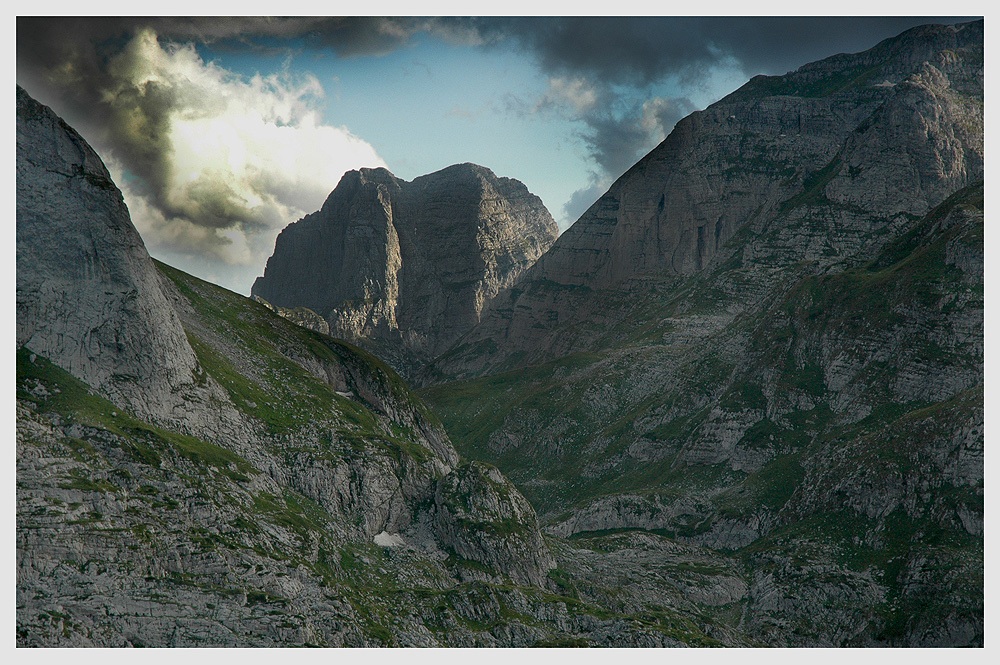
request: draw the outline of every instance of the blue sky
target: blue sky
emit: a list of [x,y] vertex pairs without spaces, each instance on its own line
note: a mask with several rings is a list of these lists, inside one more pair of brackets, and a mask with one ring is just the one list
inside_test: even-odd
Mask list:
[[956,21],[918,18],[650,17],[432,19],[328,18],[117,18],[18,18],[17,82],[75,126],[102,156],[125,195],[132,217],[152,256],[246,295],[263,268],[281,228],[319,207],[346,169],[382,165],[406,181],[459,162],[474,162],[521,181],[540,198],[565,230],[616,178],[666,136],[676,120],[719,99],[757,73],[778,74],[834,53],[863,50],[918,23]]
[[[572,195],[594,181],[595,167],[582,134],[588,129],[569,99],[553,99],[551,79],[525,51],[509,45],[488,50],[447,43],[421,33],[400,49],[384,55],[340,59],[298,43],[283,51],[267,54],[238,54],[227,48],[198,47],[201,57],[246,76],[283,70],[315,75],[325,92],[319,105],[328,124],[346,127],[373,146],[395,176],[409,180],[456,163],[473,162],[492,168],[498,175],[517,178],[543,199],[562,229],[567,228],[583,210],[564,210]],[[687,94],[692,103],[690,109],[702,108],[745,82],[745,75],[736,67],[718,69],[695,85],[681,86],[669,80],[641,86],[619,86],[614,98],[626,110],[651,98]],[[635,148],[638,158],[665,136],[666,131],[655,131]]]

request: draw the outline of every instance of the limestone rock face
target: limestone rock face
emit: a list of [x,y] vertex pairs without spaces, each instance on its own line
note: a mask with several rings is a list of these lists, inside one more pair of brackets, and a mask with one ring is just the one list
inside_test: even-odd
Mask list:
[[514,581],[525,584],[544,584],[546,573],[557,565],[545,546],[538,529],[537,519],[533,509],[511,482],[494,467],[475,462],[455,469],[439,482],[435,496],[437,512],[437,533],[442,542],[464,558],[485,564],[497,570],[509,571]]
[[279,236],[264,273],[254,284],[252,294],[283,308],[306,307],[328,320],[331,335],[366,343],[405,375],[414,363],[421,364],[441,353],[476,323],[497,293],[511,285],[554,241],[559,230],[543,204],[519,181],[495,176],[488,168],[461,163],[406,183],[382,168],[347,172],[320,210],[287,227]]
[[427,369],[423,394],[447,426],[463,456],[494,464],[524,492],[548,534],[577,539],[639,528],[746,564],[746,585],[719,584],[720,598],[740,596],[740,627],[790,644],[923,646],[983,644],[984,340],[983,23],[917,28],[861,54],[836,56],[781,77],[757,78],[717,104],[680,122],[671,136],[619,180],[491,309],[486,318]]
[[37,352],[111,397],[113,401],[148,416],[167,417],[182,403],[177,390],[192,383],[197,362],[178,317],[161,291],[158,275],[131,220],[121,194],[98,156],[82,138],[51,111],[17,87],[17,345]]
[[[105,167],[81,136],[18,88],[17,310],[17,642],[24,646],[79,646],[483,644],[469,629],[436,636],[427,628],[434,591],[460,584],[447,548],[460,548],[493,578],[537,586],[504,602],[549,623],[541,630],[517,624],[487,643],[526,646],[544,639],[595,632],[594,627],[562,617],[541,589],[551,558],[530,505],[496,470],[489,478],[503,493],[484,494],[474,482],[467,491],[491,499],[472,513],[473,521],[456,522],[435,498],[442,478],[450,478],[460,459],[438,420],[386,364],[353,345],[293,324],[258,303],[151,260]],[[460,586],[448,611],[478,613],[473,585]],[[517,520],[512,538],[497,538],[490,526],[507,517]],[[403,617],[408,627],[386,632],[385,617]],[[382,590],[387,583],[408,589],[404,602]],[[492,623],[505,611],[498,604],[487,612]],[[596,630],[605,633],[625,619],[614,619]]]
[[922,26],[859,54],[833,56],[780,77],[759,76],[719,102],[680,121],[665,140],[627,172],[529,269],[517,286],[498,297],[485,319],[435,366],[432,375],[465,376],[500,367],[514,355],[518,362],[545,360],[590,346],[605,314],[587,294],[596,291],[629,291],[637,279],[691,276],[732,258],[733,251],[721,251],[740,230],[750,226],[751,246],[743,250],[743,260],[774,267],[798,260],[841,261],[870,259],[893,234],[955,192],[983,177],[982,22],[953,26]]

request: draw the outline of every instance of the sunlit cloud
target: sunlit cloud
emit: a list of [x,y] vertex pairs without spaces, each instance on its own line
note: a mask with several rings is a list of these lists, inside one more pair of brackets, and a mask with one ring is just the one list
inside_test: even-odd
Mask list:
[[234,266],[262,266],[273,248],[274,237],[284,226],[319,207],[345,171],[363,166],[386,166],[373,147],[344,128],[324,124],[317,105],[324,92],[317,79],[308,75],[294,80],[287,75],[255,76],[248,80],[201,58],[192,45],[161,44],[152,30],[142,30],[109,65],[110,83],[103,92],[103,100],[112,115],[107,143],[113,147],[111,152],[133,219],[151,250],[191,253],[209,262],[221,261]]

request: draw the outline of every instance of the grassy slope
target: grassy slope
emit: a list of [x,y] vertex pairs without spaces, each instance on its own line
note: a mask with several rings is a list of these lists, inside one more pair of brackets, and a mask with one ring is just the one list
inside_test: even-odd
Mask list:
[[[625,492],[648,495],[661,502],[687,496],[702,508],[697,519],[676,520],[664,533],[689,538],[708,531],[714,522],[771,514],[778,529],[741,553],[753,570],[769,557],[784,559],[797,548],[812,558],[857,571],[876,570],[875,579],[888,585],[889,599],[870,610],[880,638],[898,642],[952,611],[963,617],[982,617],[982,585],[960,586],[956,570],[980,580],[982,573],[982,537],[968,534],[957,516],[962,511],[983,517],[982,486],[949,482],[935,457],[959,455],[950,438],[982,416],[982,387],[973,385],[952,399],[900,402],[893,390],[903,368],[918,369],[926,376],[958,370],[981,376],[981,348],[971,342],[944,347],[932,340],[953,339],[950,314],[982,307],[982,285],[962,280],[961,270],[945,263],[949,242],[982,247],[982,221],[937,227],[951,210],[961,207],[983,210],[982,184],[959,192],[930,213],[868,265],[820,275],[810,274],[809,265],[789,266],[777,294],[762,309],[737,316],[698,349],[663,349],[660,339],[678,319],[727,310],[725,287],[744,280],[738,260],[680,286],[681,301],[648,300],[661,310],[649,320],[666,322],[638,335],[620,334],[620,346],[486,377],[426,388],[420,392],[441,416],[462,455],[496,463],[548,517],[557,519],[601,496]],[[727,463],[693,463],[683,455],[705,435],[713,412],[757,414],[736,445],[741,451],[760,451],[767,461],[759,469],[740,470]],[[851,386],[872,409],[867,416],[844,419],[831,408],[837,394],[829,388],[823,365],[831,344],[855,355],[862,368]],[[843,492],[879,493],[881,484],[923,483],[930,493],[907,499],[918,507],[905,510],[902,498],[887,516],[870,517]],[[922,556],[950,571],[938,579],[939,598],[903,595],[910,564]],[[677,367],[641,399],[630,398],[632,375],[666,357]],[[602,384],[621,397],[618,407],[602,411],[583,397]],[[638,441],[657,451],[660,457],[643,460],[627,452]],[[829,464],[834,454],[848,455],[844,464]],[[898,347],[880,346],[899,334]],[[735,346],[747,351],[734,361]],[[862,339],[875,347],[862,351]]]
[[[474,580],[497,573],[454,556],[441,563],[405,550],[390,550],[352,537],[351,525],[293,486],[272,480],[260,460],[277,459],[287,464],[333,464],[374,455],[397,469],[421,467],[430,454],[414,433],[439,427],[429,410],[383,362],[352,346],[291,324],[257,303],[158,263],[191,309],[181,316],[204,373],[222,385],[237,408],[255,422],[265,455],[243,442],[231,448],[146,423],[100,397],[80,381],[26,348],[17,352],[17,387],[26,448],[32,450],[19,470],[19,533],[44,533],[51,550],[66,557],[43,579],[31,583],[19,599],[19,642],[26,644],[73,644],[72,640],[101,639],[104,584],[135,578],[124,593],[138,607],[166,608],[178,617],[177,645],[287,644],[404,645],[426,644],[489,645],[512,636],[542,645],[590,644],[539,616],[559,616],[583,626],[597,619],[622,640],[665,639],[692,645],[719,644],[682,613],[649,603],[611,609],[575,597],[556,582],[569,580],[556,573],[550,590]],[[348,399],[308,368],[343,367]],[[134,632],[125,636],[130,644],[144,645],[145,614],[124,619]],[[280,592],[283,578],[301,580],[306,590],[292,597]],[[178,560],[186,562],[179,570],[158,571],[150,562]],[[316,622],[340,627],[331,635],[315,631]],[[31,467],[27,459],[44,459],[42,468]]]

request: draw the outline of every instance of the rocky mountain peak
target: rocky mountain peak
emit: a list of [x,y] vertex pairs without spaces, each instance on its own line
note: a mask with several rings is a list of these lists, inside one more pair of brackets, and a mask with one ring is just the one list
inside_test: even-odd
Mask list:
[[[577,334],[588,327],[581,323],[601,314],[580,303],[579,289],[628,291],[635,280],[690,277],[738,255],[745,264],[780,265],[796,260],[816,260],[826,265],[870,259],[891,236],[955,192],[983,177],[983,28],[982,21],[954,26],[922,26],[860,53],[836,55],[781,76],[758,76],[722,100],[679,121],[667,138],[624,174],[569,228],[522,278],[519,286],[495,302],[489,315],[433,371],[447,374],[483,364],[481,346],[500,347],[490,364],[515,356],[539,359],[587,346]],[[729,243],[741,231],[742,244]]]
[[387,169],[383,167],[371,168],[364,167],[360,169],[349,171],[342,176],[342,181],[356,181],[356,186],[362,186],[371,184],[378,185],[380,184],[392,187],[398,187],[401,181],[397,178]]
[[539,198],[517,180],[496,176],[490,169],[466,162],[405,182],[383,168],[347,172],[320,210],[287,227],[279,236],[264,273],[254,284],[252,294],[282,308],[308,308],[327,320],[331,334],[365,344],[388,359],[404,375],[438,355],[480,320],[495,295],[510,285],[554,242],[559,230]]

